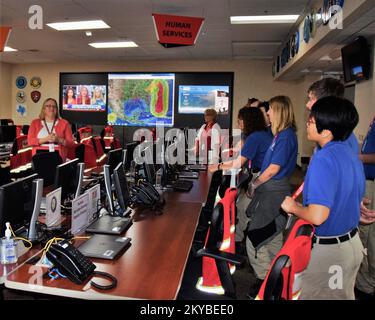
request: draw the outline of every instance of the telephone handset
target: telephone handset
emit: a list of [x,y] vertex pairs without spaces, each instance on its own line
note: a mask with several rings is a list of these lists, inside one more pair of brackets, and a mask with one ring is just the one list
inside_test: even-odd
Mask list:
[[93,263],[71,244],[70,244],[68,240],[64,240],[56,244],[52,244],[46,253],[47,257],[61,273],[67,277],[68,279],[77,284],[82,284],[94,271],[96,267]]
[[160,197],[161,198],[159,193],[156,189],[150,182],[146,181],[141,181],[141,184],[144,186],[145,190],[149,196],[153,198],[156,201],[160,201]]

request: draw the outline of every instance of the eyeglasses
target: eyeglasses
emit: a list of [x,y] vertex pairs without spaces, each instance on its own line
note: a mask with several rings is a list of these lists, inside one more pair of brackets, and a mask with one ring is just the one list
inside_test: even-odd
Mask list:
[[48,104],[43,106],[46,108],[57,108],[57,106],[55,105]]
[[311,124],[315,124],[316,122],[312,119],[314,118],[309,118],[306,123],[307,127],[308,126]]

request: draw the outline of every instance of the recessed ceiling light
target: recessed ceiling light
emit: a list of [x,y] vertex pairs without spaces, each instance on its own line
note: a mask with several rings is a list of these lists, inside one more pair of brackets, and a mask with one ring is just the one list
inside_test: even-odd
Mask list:
[[86,36],[91,37],[92,36],[92,32],[91,31],[87,31],[85,32]]
[[6,46],[4,48],[4,52],[14,52],[19,50]]
[[231,16],[230,18],[231,24],[262,24],[281,23],[294,23],[299,17],[299,15],[266,15],[264,16]]
[[103,20],[92,20],[90,21],[82,21],[68,22],[48,23],[47,26],[48,26],[59,31],[76,30],[80,30],[99,29],[103,29],[110,28],[110,26],[106,24]]
[[97,48],[123,48],[138,47],[138,45],[132,41],[123,41],[121,42],[103,42],[89,43],[90,46]]

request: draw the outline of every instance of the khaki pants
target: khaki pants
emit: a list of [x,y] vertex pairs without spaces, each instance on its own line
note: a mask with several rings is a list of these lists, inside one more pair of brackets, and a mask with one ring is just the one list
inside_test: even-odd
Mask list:
[[311,253],[311,258],[307,269],[302,276],[302,284],[301,300],[355,300],[354,287],[355,281],[363,256],[363,246],[357,233],[352,239],[338,244],[322,245],[315,243]]
[[254,270],[256,277],[261,280],[264,280],[267,275],[269,269],[274,258],[280,250],[283,244],[283,237],[282,233],[278,234],[273,240],[268,243],[260,248],[256,253],[256,251],[248,237],[246,237],[246,247],[249,260],[251,265]]
[[240,242],[244,240],[245,236],[245,231],[247,228],[248,223],[251,219],[246,215],[246,211],[251,201],[251,199],[246,196],[246,191],[242,189],[239,194],[237,200],[236,204],[237,212],[237,217],[238,221],[236,225],[235,234],[235,240],[236,242]]
[[[360,236],[362,243],[365,248],[365,253],[363,261],[357,276],[356,283],[356,288],[366,293],[371,294],[375,294],[375,223],[368,225],[360,225]],[[368,209],[375,210],[375,192],[374,181],[366,181],[366,193],[365,197],[371,200],[371,204],[370,204]]]

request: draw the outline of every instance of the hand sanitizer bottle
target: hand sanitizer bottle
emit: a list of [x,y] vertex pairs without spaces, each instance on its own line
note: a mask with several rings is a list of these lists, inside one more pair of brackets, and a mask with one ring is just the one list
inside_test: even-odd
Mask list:
[[6,226],[5,236],[2,240],[1,243],[1,263],[4,264],[9,264],[16,263],[18,258],[17,257],[15,242],[14,241],[11,237],[10,223],[8,222],[7,221]]

